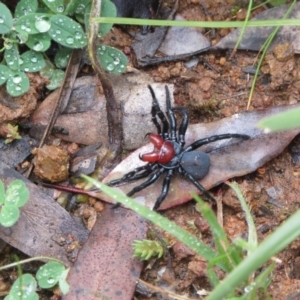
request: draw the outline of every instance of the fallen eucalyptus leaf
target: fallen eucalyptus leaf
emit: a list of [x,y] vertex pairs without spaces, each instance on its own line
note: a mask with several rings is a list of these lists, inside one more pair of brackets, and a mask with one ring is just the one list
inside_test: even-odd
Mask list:
[[[201,147],[200,149],[210,154],[211,165],[208,174],[203,179],[199,181],[207,190],[233,177],[241,176],[252,172],[281,153],[283,150],[300,131],[300,129],[296,129],[283,132],[266,134],[255,125],[263,118],[296,106],[280,106],[264,110],[243,112],[221,120],[212,123],[191,125],[189,127],[186,136],[186,146],[198,139],[220,134],[231,133],[248,134],[251,138],[248,140],[242,141],[234,139],[228,140],[224,140]],[[195,187],[185,180],[176,175],[171,181],[170,189],[168,194],[159,209],[163,210],[186,202],[190,200],[192,192],[198,192]],[[137,150],[130,155],[115,168],[104,180],[106,183],[114,179],[119,178],[134,168],[145,164],[139,158],[139,154],[153,151],[153,145],[149,144]],[[154,203],[161,192],[163,175],[159,180],[150,186],[134,195],[138,201],[142,202],[149,207],[153,207]],[[143,180],[131,182],[117,187],[127,194],[134,186],[140,185]],[[107,201],[112,201],[101,193],[101,198]]]

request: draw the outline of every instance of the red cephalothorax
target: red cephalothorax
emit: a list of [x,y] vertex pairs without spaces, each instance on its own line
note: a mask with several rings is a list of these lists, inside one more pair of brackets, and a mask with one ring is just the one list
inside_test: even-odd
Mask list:
[[150,141],[155,147],[154,151],[149,153],[147,153],[140,155],[140,159],[146,162],[156,162],[162,164],[166,164],[172,160],[174,158],[175,154],[173,144],[169,141],[165,141],[161,136],[156,134],[150,133],[149,136]]

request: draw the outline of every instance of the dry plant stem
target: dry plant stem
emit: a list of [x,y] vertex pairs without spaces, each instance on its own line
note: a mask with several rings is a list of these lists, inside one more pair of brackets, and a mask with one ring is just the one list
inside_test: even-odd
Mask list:
[[192,300],[192,298],[190,298],[176,294],[170,291],[168,291],[159,287],[155,286],[144,281],[142,279],[138,279],[138,281],[146,286],[150,289],[158,293],[160,293],[164,295],[166,295],[173,298],[173,299],[184,300]]
[[110,81],[102,67],[98,59],[97,54],[98,31],[99,27],[99,23],[91,22],[92,18],[100,17],[101,11],[101,0],[93,0],[92,5],[90,19],[88,38],[88,52],[90,60],[94,69],[98,76],[103,88],[104,94],[106,99],[106,103],[108,126],[108,135],[109,141],[108,146],[110,154],[107,158],[108,158],[104,163],[103,170],[111,168],[118,163],[120,159],[120,155],[122,151],[123,132],[122,123],[122,116],[121,105],[116,100],[114,94],[112,85]]
[[147,57],[143,58],[138,62],[140,66],[144,67],[152,65],[156,65],[161,63],[177,61],[186,61],[199,56],[201,54],[206,52],[213,49],[212,48],[211,46],[193,52],[182,54],[168,56],[162,57]]
[[[53,109],[47,126],[42,137],[38,148],[42,147],[50,132],[51,132],[56,121],[61,112],[67,107],[76,77],[80,67],[83,49],[74,49],[70,57],[66,70],[63,82],[60,88],[59,94],[53,107]],[[32,163],[25,176],[29,177],[33,169]]]

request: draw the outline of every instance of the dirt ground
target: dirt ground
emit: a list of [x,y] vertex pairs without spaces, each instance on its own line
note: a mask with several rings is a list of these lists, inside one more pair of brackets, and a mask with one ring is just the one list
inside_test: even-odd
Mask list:
[[[239,51],[230,59],[231,50],[205,53],[201,56],[218,72],[209,69],[201,63],[191,69],[187,69],[182,62],[171,62],[144,69],[155,81],[175,84],[174,95],[176,104],[189,108],[192,123],[214,121],[246,110],[253,76],[244,72],[243,68],[254,65],[257,53],[245,51]],[[283,153],[253,173],[236,180],[239,184],[251,207],[260,242],[272,232],[287,218],[299,208],[300,189],[300,138],[296,137]],[[197,292],[211,289],[204,272],[205,263],[185,246],[173,240],[173,238],[161,232],[162,236],[168,238],[172,246],[170,250],[171,262],[175,277],[164,271],[169,262],[168,257],[148,262],[141,278],[145,281],[193,299],[203,299]],[[300,62],[299,56],[293,55],[284,62],[277,61],[273,54],[269,52],[262,66],[262,74],[257,82],[249,110],[262,109],[279,105],[300,103],[300,77],[297,70]],[[277,265],[272,275],[273,280],[268,291],[273,299],[299,299],[300,296],[292,296],[300,291],[300,248],[299,239],[277,256],[283,262]],[[218,20],[243,19],[248,1],[220,0],[202,0],[200,5],[197,0],[180,0],[178,12],[188,20]],[[223,225],[230,239],[245,236],[247,229],[244,217],[232,191],[226,185],[220,185],[212,191],[214,196],[223,200]],[[195,202],[191,201],[187,204],[176,207],[163,212],[164,216],[203,239],[207,244],[211,244],[212,240],[206,223],[195,208]],[[126,52],[134,40],[121,30],[116,28],[105,38],[108,43]],[[214,44],[229,33],[230,29],[210,30],[199,30]],[[135,299],[171,299],[155,293],[151,295],[136,293]],[[134,66],[134,55],[130,54],[130,64]],[[171,1],[167,1],[167,5],[171,5]]]
[[[150,68],[146,70],[158,81],[166,81],[174,83],[175,87],[174,95],[176,104],[188,106],[194,122],[210,122],[246,110],[249,92],[253,77],[243,73],[243,68],[255,64],[257,53],[244,51],[239,51],[230,59],[231,51],[216,53],[208,53],[202,56],[207,61],[218,71],[218,75],[201,64],[191,70],[186,70],[181,62],[164,64],[156,68]],[[252,174],[236,179],[248,201],[252,211],[258,233],[259,241],[263,240],[272,232],[288,217],[299,208],[299,164],[298,160],[300,140],[297,136],[288,148],[280,155]],[[251,102],[250,109],[262,109],[278,105],[299,103],[299,76],[297,70],[299,62],[299,58],[296,54],[288,64],[294,65],[293,70],[281,65],[274,59],[274,55],[270,52],[265,59],[262,69],[266,74],[260,76]],[[203,270],[203,262],[180,243],[176,243],[170,250],[175,277],[165,276],[159,280],[160,286],[189,297],[199,297],[198,291],[211,289]],[[300,253],[299,239],[277,256],[283,261],[275,269],[272,275],[273,279],[269,289],[271,299],[298,299],[300,288],[299,257]],[[202,1],[200,6],[197,1],[180,1],[179,13],[189,20],[201,19],[222,20],[231,19],[236,1]],[[245,221],[239,206],[233,201],[234,193],[223,184],[214,190],[214,196],[222,199],[223,203],[224,227],[228,235],[232,239],[245,236],[247,230]],[[163,214],[184,228],[199,236],[210,245],[211,237],[204,221],[196,210],[194,201],[184,205],[170,209]],[[148,282],[156,283],[168,262],[167,259],[150,263],[143,273],[142,279]],[[231,30],[219,30],[203,31],[214,45]],[[150,297],[137,295],[137,299],[169,299],[154,295]],[[241,5],[238,15],[241,19],[246,6]],[[287,82],[282,78],[290,78]]]

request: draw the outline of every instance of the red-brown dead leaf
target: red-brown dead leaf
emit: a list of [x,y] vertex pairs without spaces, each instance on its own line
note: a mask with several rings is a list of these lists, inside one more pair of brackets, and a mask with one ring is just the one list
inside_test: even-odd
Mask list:
[[132,242],[137,239],[145,239],[147,230],[147,224],[145,220],[134,212],[124,208],[112,209],[108,206],[99,217],[87,241],[78,256],[77,260],[71,269],[67,280],[71,288],[69,293],[63,297],[64,300],[83,299],[87,300],[108,299],[123,300],[132,298],[135,290],[136,282],[139,277],[142,267],[142,263],[133,257]]

